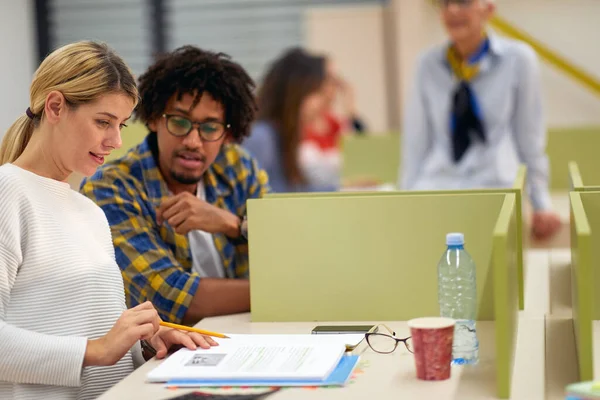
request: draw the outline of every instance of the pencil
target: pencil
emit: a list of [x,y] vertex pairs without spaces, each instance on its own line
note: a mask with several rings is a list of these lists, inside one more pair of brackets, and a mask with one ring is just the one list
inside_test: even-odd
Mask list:
[[194,332],[205,335],[220,338],[229,338],[229,337],[223,334],[195,328],[182,325],[175,324],[167,322],[161,321],[160,324],[162,326],[185,331]]

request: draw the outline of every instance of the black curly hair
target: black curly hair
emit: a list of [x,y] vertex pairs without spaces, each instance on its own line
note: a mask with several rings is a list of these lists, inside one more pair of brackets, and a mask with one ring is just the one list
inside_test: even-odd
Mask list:
[[225,123],[231,125],[229,133],[231,139],[240,143],[249,133],[251,124],[254,120],[257,109],[256,99],[254,95],[255,83],[243,68],[232,60],[227,54],[203,50],[193,46],[186,45],[164,55],[158,60],[143,74],[139,78],[139,91],[141,100],[136,109],[136,118],[147,124],[151,121],[160,118],[166,108],[168,101],[175,95],[179,101],[184,94],[196,94],[192,108],[196,106],[204,92],[210,94],[213,99],[222,104],[225,112]]

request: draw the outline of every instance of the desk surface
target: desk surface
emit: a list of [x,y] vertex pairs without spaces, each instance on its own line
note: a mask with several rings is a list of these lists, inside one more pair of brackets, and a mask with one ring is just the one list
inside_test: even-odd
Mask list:
[[[364,343],[354,352],[360,354],[359,372],[349,385],[343,388],[321,389],[316,390],[299,388],[283,390],[269,397],[268,400],[321,399],[366,399],[376,393],[378,399],[418,399],[422,398],[483,400],[495,399],[494,334],[494,322],[480,322],[478,326],[481,364],[474,368],[453,367],[452,379],[442,382],[420,382],[415,377],[414,362],[412,356],[401,348],[391,355],[374,354]],[[535,400],[545,398],[548,393],[545,387],[545,357],[544,324],[545,316],[552,308],[548,296],[550,251],[528,251],[525,266],[526,278],[525,283],[526,311],[520,313],[511,399]],[[147,400],[168,399],[190,391],[181,389],[175,391],[166,389],[163,385],[145,383],[145,375],[161,362],[152,359],[103,395],[100,400],[139,398]],[[251,323],[249,313],[230,316],[205,319],[199,323],[198,327],[229,333],[308,333],[318,323]],[[409,331],[405,322],[388,323],[401,336],[407,336]],[[563,395],[561,387],[556,387],[556,397]]]
[[[416,379],[413,356],[400,347],[393,354],[383,355],[372,352],[365,343],[354,351],[362,356],[356,376],[346,387],[314,389],[302,388],[285,389],[268,397],[269,400],[318,399],[365,399],[376,394],[378,399],[420,398],[451,399],[495,399],[494,334],[494,322],[479,322],[478,327],[480,343],[480,364],[474,368],[453,367],[451,379],[443,382],[424,382]],[[152,369],[158,365],[159,361],[151,360],[102,396],[100,400],[117,399],[142,398],[146,400],[167,399],[191,391],[182,389],[172,390],[167,389],[161,384],[145,384],[145,376]],[[316,323],[251,323],[249,313],[230,316],[205,319],[197,326],[227,333],[309,333]],[[392,322],[388,324],[399,336],[408,336],[409,331],[406,322]]]
[[[358,367],[359,372],[349,385],[343,388],[303,389],[285,389],[269,397],[268,400],[321,399],[366,399],[376,393],[378,399],[418,399],[422,398],[483,400],[495,399],[494,322],[480,322],[478,326],[481,364],[474,368],[453,367],[451,380],[441,382],[420,382],[415,377],[413,357],[401,347],[391,355],[374,354],[364,343],[354,352],[362,357]],[[545,388],[545,317],[553,311],[558,312],[557,305],[550,301],[549,291],[555,285],[549,281],[569,286],[568,280],[551,272],[558,269],[549,265],[564,265],[570,254],[568,250],[552,251],[537,250],[527,252],[525,267],[525,284],[526,310],[520,313],[511,399],[535,400],[544,398],[559,399],[563,394],[564,382],[549,388]],[[168,399],[192,390],[168,390],[161,385],[145,383],[146,374],[161,362],[157,360],[150,360],[102,396],[100,400],[139,398],[147,400]],[[251,323],[249,313],[230,316],[211,318],[201,321],[197,326],[226,333],[309,333],[317,323]],[[405,322],[387,323],[401,336],[407,336],[409,331]],[[596,323],[594,337],[600,337],[600,323]],[[555,288],[552,292],[564,292]]]

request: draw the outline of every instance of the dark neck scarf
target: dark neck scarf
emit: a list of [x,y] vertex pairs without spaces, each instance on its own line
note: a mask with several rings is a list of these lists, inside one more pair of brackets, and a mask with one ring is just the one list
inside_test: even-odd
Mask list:
[[489,50],[489,39],[486,38],[483,42],[478,51],[467,61],[463,61],[457,51],[453,46],[449,46],[447,54],[447,59],[453,73],[460,81],[452,96],[451,119],[451,127],[453,151],[453,158],[455,163],[459,162],[470,146],[473,140],[477,140],[486,141],[486,132],[481,111],[470,83],[479,73],[480,62]]

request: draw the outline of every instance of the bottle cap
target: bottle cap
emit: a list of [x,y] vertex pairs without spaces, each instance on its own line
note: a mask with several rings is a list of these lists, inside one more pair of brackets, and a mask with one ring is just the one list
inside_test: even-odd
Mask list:
[[448,233],[446,237],[446,244],[448,245],[457,246],[464,245],[464,234],[462,233]]

